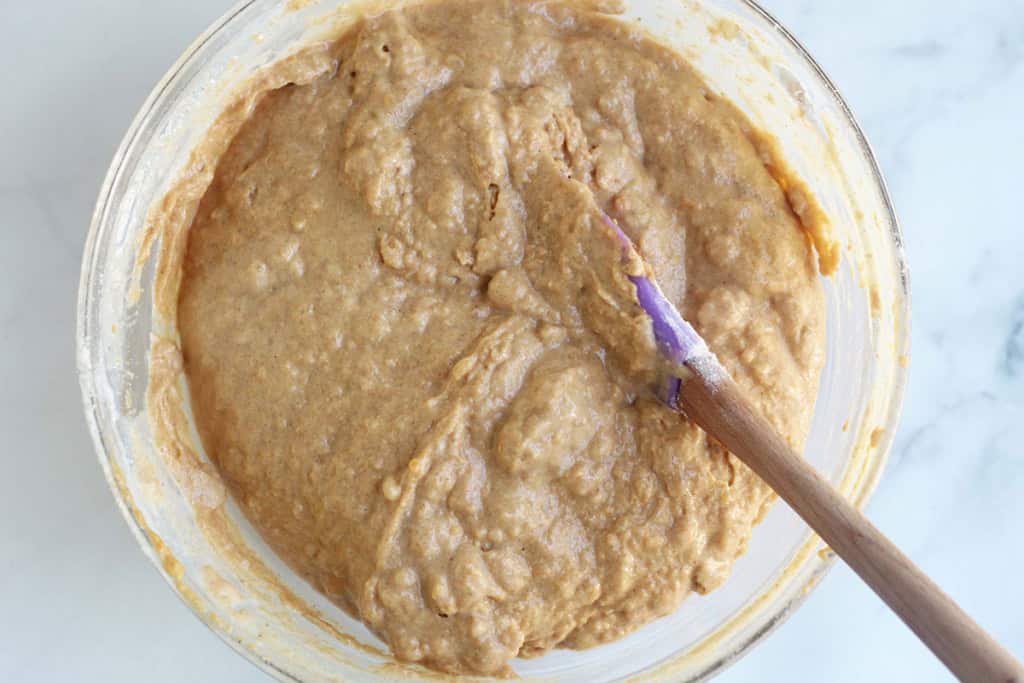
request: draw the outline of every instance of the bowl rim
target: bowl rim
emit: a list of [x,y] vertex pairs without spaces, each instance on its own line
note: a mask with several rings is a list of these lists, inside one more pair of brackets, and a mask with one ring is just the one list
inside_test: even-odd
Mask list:
[[[159,80],[143,102],[117,148],[99,190],[84,247],[77,300],[75,337],[76,365],[85,416],[95,451],[114,499],[139,546],[180,601],[212,632],[238,654],[265,673],[279,680],[302,682],[290,673],[233,638],[220,626],[203,617],[193,603],[185,597],[162,561],[144,522],[135,511],[119,481],[119,474],[102,436],[101,418],[95,407],[99,400],[93,380],[92,363],[88,346],[95,324],[91,312],[93,293],[90,284],[100,252],[100,239],[112,192],[124,173],[127,154],[167,90],[180,79],[185,68],[208,43],[239,16],[261,0],[239,0],[190,43]],[[828,74],[796,37],[778,20],[755,0],[737,0],[761,19],[808,65],[824,87],[854,135],[858,148],[871,173],[871,180],[885,209],[884,219],[888,224],[899,293],[893,312],[900,324],[895,339],[894,357],[909,357],[911,336],[911,285],[903,235],[890,192],[873,149],[854,113]],[[768,614],[764,623],[724,655],[699,669],[689,681],[703,681],[726,669],[782,624],[807,598],[836,562],[835,553],[828,553],[809,574],[800,590]],[[858,491],[858,498],[851,502],[862,509],[871,498],[885,470],[903,407],[909,371],[905,364],[896,362],[887,414],[883,415],[887,427],[876,442],[877,455]],[[666,664],[664,660],[635,675],[640,681],[661,672]],[[808,528],[801,548],[806,547],[814,532]]]

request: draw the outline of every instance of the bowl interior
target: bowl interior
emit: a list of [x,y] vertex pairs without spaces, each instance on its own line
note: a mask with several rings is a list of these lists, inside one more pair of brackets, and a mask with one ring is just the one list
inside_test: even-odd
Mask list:
[[[330,36],[353,17],[354,6],[341,0],[296,3],[257,0],[240,5],[207,31],[174,66],[147,101],[117,153],[100,196],[86,248],[79,301],[78,362],[87,418],[108,480],[143,548],[199,617],[246,657],[280,678],[306,681],[434,678],[428,671],[395,663],[368,629],[317,594],[269,550],[231,501],[225,507],[234,527],[227,536],[206,533],[192,496],[178,485],[172,465],[155,445],[146,403],[152,335],[175,337],[173,321],[162,320],[153,310],[154,255],[161,245],[140,240],[149,210],[167,191],[208,127],[256,69],[274,62],[308,42]],[[861,133],[834,88],[797,43],[763,11],[744,0],[628,0],[624,21],[637,22],[688,58],[715,89],[738,104],[761,129],[774,135],[791,169],[806,182],[828,214],[844,249],[839,273],[824,281],[828,311],[827,359],[805,456],[859,505],[867,499],[880,474],[896,423],[902,392],[908,331],[906,275],[900,237],[879,172]],[[726,584],[708,596],[691,596],[678,611],[613,644],[581,652],[557,651],[541,658],[515,662],[515,669],[526,680],[609,681],[640,673],[649,680],[697,680],[727,664],[779,622],[820,578],[831,560],[804,524],[781,503],[766,516]],[[195,432],[185,437],[201,452]]]

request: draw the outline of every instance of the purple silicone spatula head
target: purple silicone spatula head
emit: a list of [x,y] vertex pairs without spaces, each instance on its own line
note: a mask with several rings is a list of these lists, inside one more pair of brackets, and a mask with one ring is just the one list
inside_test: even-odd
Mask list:
[[[725,373],[704,341],[696,331],[681,315],[676,308],[668,299],[650,274],[650,270],[645,264],[644,275],[627,275],[635,287],[639,304],[651,319],[654,336],[661,354],[673,366],[686,366],[712,380],[716,373]],[[640,258],[631,240],[607,214],[602,214],[602,219],[615,235],[623,249],[624,261],[633,256]],[[677,376],[669,378],[665,399],[669,405],[676,406],[681,379]]]

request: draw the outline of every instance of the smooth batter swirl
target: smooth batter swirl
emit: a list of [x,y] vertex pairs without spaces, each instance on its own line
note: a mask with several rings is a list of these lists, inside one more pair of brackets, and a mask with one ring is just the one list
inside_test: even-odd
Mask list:
[[757,135],[734,107],[713,95],[680,57],[612,19],[559,4],[446,0],[367,18],[330,48],[332,67],[307,82],[267,91],[220,161],[190,230],[177,311],[185,366],[202,441],[235,498],[273,548],[320,590],[368,624],[400,657],[451,672],[507,674],[511,657],[540,655],[552,647],[586,648],[618,638],[675,609],[690,591],[707,592],[723,582],[771,498],[768,488],[704,432],[650,398],[658,376],[651,330],[627,278],[603,250],[616,250],[600,220],[602,210],[617,218],[654,270],[658,281],[757,405],[793,444],[802,443],[812,413],[823,356],[823,300],[809,239],[767,166]]

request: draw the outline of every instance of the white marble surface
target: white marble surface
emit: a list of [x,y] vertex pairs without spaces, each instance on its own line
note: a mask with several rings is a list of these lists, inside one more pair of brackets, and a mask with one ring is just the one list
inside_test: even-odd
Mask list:
[[[107,490],[84,426],[73,362],[73,319],[80,255],[96,191],[119,139],[151,86],[194,36],[227,7],[227,0],[56,0],[4,3],[0,108],[0,419],[4,464],[0,487],[0,679],[12,681],[259,681],[265,678],[211,635],[178,601],[137,549]],[[1020,169],[1024,151],[1024,4],[1019,0],[771,0],[765,3],[814,53],[844,92],[877,149],[902,220],[914,279],[913,363],[904,416],[889,469],[869,511],[871,517],[991,631],[1024,658],[1024,267],[1024,189]],[[885,607],[844,567],[837,567],[792,618],[719,679],[732,682],[775,680],[946,680],[948,675]]]

